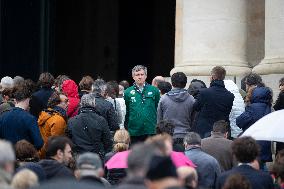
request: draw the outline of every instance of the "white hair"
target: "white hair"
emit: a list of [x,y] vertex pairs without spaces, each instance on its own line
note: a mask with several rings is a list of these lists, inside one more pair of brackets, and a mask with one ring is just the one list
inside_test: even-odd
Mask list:
[[0,83],[2,88],[4,89],[5,88],[13,88],[14,84],[14,80],[10,77],[8,76],[6,76],[1,79],[1,83]]

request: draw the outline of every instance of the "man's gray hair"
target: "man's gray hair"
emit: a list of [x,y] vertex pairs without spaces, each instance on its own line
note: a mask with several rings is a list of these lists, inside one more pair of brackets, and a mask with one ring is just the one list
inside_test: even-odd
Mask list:
[[184,138],[184,143],[188,145],[201,145],[201,138],[199,134],[194,132],[189,132]]
[[95,80],[92,86],[92,92],[101,94],[105,93],[107,87],[106,82],[102,79],[98,79],[96,80]]
[[0,139],[0,165],[1,167],[7,163],[14,162],[15,160],[15,153],[14,151],[11,143],[7,141],[3,140]]
[[86,94],[82,96],[80,103],[80,107],[95,107],[95,95],[93,94]]
[[147,67],[146,67],[142,65],[136,65],[132,70],[132,76],[134,76],[134,73],[139,71],[142,70],[143,70],[146,76],[147,76]]

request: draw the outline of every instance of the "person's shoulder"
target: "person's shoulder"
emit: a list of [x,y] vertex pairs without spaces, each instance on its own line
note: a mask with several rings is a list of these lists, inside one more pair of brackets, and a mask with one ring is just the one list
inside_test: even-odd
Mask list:
[[37,118],[35,116],[24,110],[20,110],[21,112],[21,117],[24,117],[26,120],[35,121],[37,122]]
[[127,93],[125,94],[132,92],[130,91],[135,90],[134,87],[135,86],[131,86],[127,88],[124,92],[125,93]]
[[80,122],[81,118],[83,114],[81,113],[80,113],[75,116],[68,119],[68,124],[73,123]]
[[207,159],[208,163],[216,164],[214,163],[218,162],[217,163],[219,162],[216,160],[217,159],[207,153],[202,151],[202,152],[203,153],[199,154],[203,156],[203,158]]
[[106,123],[107,123],[107,120],[102,116],[95,112],[92,112],[93,117],[94,115],[95,121],[96,121],[101,124]]
[[206,137],[208,138],[204,138],[201,140],[201,144],[211,144],[211,143],[213,139],[212,137]]
[[280,97],[283,98],[284,98],[284,91],[281,91],[279,94]]
[[259,176],[260,177],[264,179],[266,179],[270,180],[271,179],[271,175],[267,172],[260,170],[256,170],[256,171]]

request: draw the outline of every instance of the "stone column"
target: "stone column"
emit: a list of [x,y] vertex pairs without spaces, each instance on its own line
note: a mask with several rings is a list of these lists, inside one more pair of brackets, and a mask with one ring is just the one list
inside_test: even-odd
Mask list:
[[253,72],[264,75],[269,74],[284,74],[284,0],[266,0],[265,3],[265,56],[263,60],[262,60],[260,64],[253,68]]
[[170,73],[181,71],[189,75],[204,76],[209,75],[212,68],[217,65],[225,66],[228,75],[241,75],[250,71],[246,58],[247,19],[246,16],[247,0],[176,0],[176,33],[175,56],[175,67]]

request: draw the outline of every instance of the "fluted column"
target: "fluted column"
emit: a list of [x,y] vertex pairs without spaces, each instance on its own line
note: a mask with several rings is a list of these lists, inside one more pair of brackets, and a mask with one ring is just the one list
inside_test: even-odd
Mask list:
[[228,75],[239,75],[250,72],[246,58],[247,21],[246,12],[247,0],[177,0],[176,5],[176,33],[175,56],[175,67],[171,72],[181,71],[186,73],[188,75],[209,75],[212,68],[217,65],[225,66]]
[[260,74],[284,74],[284,0],[266,0],[265,3],[265,56],[261,63],[255,67],[254,66],[253,72]]

